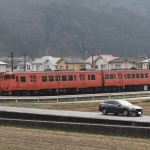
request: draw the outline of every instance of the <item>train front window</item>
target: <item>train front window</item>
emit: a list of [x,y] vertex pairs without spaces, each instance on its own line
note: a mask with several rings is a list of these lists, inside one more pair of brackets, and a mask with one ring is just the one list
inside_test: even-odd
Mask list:
[[5,75],[4,78],[4,80],[6,80],[10,79],[10,75]]

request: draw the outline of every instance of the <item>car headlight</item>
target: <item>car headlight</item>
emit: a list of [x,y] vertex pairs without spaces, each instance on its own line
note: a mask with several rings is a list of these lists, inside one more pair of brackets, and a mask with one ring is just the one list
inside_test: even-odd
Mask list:
[[135,108],[129,107],[130,110],[137,110]]

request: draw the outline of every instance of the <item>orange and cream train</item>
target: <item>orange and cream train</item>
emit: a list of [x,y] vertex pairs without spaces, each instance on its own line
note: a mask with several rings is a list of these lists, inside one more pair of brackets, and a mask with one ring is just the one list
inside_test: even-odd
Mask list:
[[77,93],[110,92],[115,92],[125,90],[148,90],[148,88],[150,84],[150,70],[110,70],[104,71],[98,70],[100,71],[62,71],[40,72],[6,72],[0,73],[0,93],[2,94],[17,95],[26,95],[43,94],[41,93],[50,95],[59,93],[60,94],[66,93],[73,94]]

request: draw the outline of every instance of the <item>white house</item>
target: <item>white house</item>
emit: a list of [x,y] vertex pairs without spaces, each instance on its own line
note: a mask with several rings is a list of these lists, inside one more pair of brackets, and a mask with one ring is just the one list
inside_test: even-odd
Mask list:
[[56,62],[61,58],[55,58],[51,56],[45,56],[39,59],[36,59],[36,60],[32,62],[32,71],[44,71],[48,69],[55,70],[57,69],[57,63]]
[[6,66],[8,64],[1,61],[0,62],[0,72],[6,72]]
[[143,65],[142,64],[143,68],[144,69],[149,69],[149,65],[150,63],[149,59],[144,60],[142,61]]
[[109,70],[109,64],[108,66],[109,61],[113,60],[119,57],[115,57],[110,54],[102,54],[98,56],[92,56],[94,57],[91,56],[85,61],[91,63],[91,68],[94,68],[96,70]]

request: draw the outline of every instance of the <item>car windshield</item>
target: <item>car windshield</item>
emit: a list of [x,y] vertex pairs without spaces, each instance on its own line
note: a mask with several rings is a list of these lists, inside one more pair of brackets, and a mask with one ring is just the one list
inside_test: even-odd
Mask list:
[[130,102],[126,101],[120,101],[119,100],[120,104],[125,105],[132,105]]

